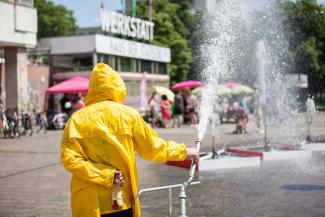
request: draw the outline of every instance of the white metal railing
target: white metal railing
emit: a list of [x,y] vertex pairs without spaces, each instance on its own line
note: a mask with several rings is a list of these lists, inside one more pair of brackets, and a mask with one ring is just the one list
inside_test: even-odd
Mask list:
[[[176,188],[180,188],[184,185],[182,184],[176,184],[174,185],[164,186],[153,188],[149,188],[141,190],[138,192],[137,197],[139,197],[143,194],[149,192],[164,190],[167,190],[167,188],[169,192],[168,197],[168,205],[169,209],[168,214],[169,217],[172,217],[173,208],[172,205],[172,189]],[[190,183],[191,186],[195,185],[199,185],[200,183],[200,181],[196,181],[198,182],[194,182]]]
[[[143,194],[147,192],[150,192],[162,190],[169,190],[169,217],[172,217],[172,189],[175,188],[180,188],[179,199],[179,207],[180,205],[179,212],[179,217],[187,217],[186,210],[186,195],[185,191],[188,186],[192,185],[196,185],[200,184],[200,181],[194,182],[193,181],[194,176],[197,165],[197,163],[195,163],[194,159],[192,159],[192,163],[189,174],[188,178],[184,183],[180,184],[165,186],[144,189],[140,190],[136,196],[136,198],[138,198]],[[199,139],[196,143],[196,148],[199,153],[200,147],[202,142]]]

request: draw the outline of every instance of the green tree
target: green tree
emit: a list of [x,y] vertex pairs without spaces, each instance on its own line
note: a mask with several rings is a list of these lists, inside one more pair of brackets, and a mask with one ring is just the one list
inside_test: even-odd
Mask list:
[[75,18],[72,11],[68,9],[61,5],[56,5],[52,2],[47,0],[35,0],[33,5],[37,8],[38,18],[38,32],[37,34],[38,38],[45,37],[60,36],[64,36],[76,34],[78,29]]
[[296,2],[288,1],[282,3],[282,7],[285,12],[284,23],[285,29],[287,29],[286,36],[289,40],[289,48],[295,62],[295,71],[298,73],[303,73],[308,75],[309,81],[309,91],[313,93],[317,93],[325,91],[325,38],[325,7],[320,5],[314,0],[297,0]]
[[[154,33],[154,39],[153,44],[169,47],[171,50],[171,64],[169,65],[169,69],[171,78],[171,82],[178,82],[187,79],[187,77],[192,59],[192,55],[190,47],[190,31],[188,27],[192,18],[192,15],[190,11],[190,0],[182,0],[178,1],[166,0],[161,0],[157,1],[153,1],[153,15],[152,19],[155,24]],[[141,18],[147,19],[148,17],[147,13],[148,9],[147,2],[137,4],[137,15]]]

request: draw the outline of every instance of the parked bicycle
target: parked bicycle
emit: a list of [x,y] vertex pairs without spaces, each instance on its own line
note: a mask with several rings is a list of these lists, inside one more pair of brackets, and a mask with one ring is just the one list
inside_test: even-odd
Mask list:
[[19,129],[19,121],[18,116],[15,110],[11,109],[10,109],[5,112],[2,112],[2,117],[4,129],[4,133],[3,137],[7,137],[14,138],[17,136],[18,137],[20,136]]
[[20,134],[23,135],[27,135],[32,136],[33,132],[32,124],[31,119],[31,118],[30,114],[26,111],[22,111],[22,113],[19,120],[19,124]]
[[15,135],[12,132],[9,126],[9,124],[5,113],[2,109],[0,112],[1,113],[0,116],[0,137],[3,138],[8,137],[6,136],[13,138],[14,138]]

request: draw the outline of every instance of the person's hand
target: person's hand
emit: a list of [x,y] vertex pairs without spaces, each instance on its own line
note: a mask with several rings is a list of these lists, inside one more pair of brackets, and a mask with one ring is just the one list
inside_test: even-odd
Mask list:
[[187,148],[187,159],[191,160],[194,159],[195,164],[198,164],[199,160],[200,156],[199,158],[199,154],[197,150],[195,149],[197,148]]
[[122,185],[124,182],[124,180],[122,172],[120,170],[116,170],[115,172],[114,179],[114,184]]

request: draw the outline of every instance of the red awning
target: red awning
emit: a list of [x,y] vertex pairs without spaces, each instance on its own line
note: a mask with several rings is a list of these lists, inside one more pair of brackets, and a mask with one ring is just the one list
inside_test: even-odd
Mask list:
[[66,93],[80,93],[87,92],[88,90],[88,85],[89,81],[87,78],[79,76],[77,76],[67,80],[66,80],[53,86],[48,88],[46,92],[47,94]]

